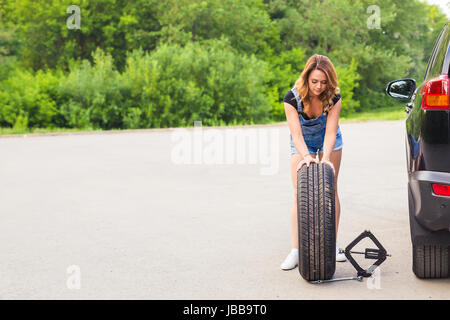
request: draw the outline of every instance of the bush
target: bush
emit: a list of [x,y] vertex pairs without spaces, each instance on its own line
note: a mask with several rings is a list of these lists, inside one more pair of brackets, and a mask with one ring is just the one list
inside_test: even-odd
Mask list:
[[305,63],[305,50],[301,48],[296,48],[291,50],[282,52],[280,55],[270,57],[268,60],[270,66],[266,76],[267,86],[267,90],[266,94],[271,105],[271,116],[274,121],[282,121],[286,120],[285,112],[283,103],[282,103],[284,96],[288,90],[292,88],[295,81],[299,78],[300,74],[304,67]]
[[357,63],[353,58],[349,66],[341,65],[335,65],[336,71],[338,75],[338,84],[340,91],[342,101],[341,108],[340,116],[347,116],[359,110],[360,106],[358,100],[353,100],[354,89],[359,86],[358,80],[362,77],[357,73]]
[[200,120],[206,125],[253,123],[258,123],[266,121],[269,114],[269,103],[265,95],[264,76],[266,69],[266,64],[252,56],[238,55],[223,37],[221,40],[211,40],[200,43],[190,43],[183,47],[175,44],[162,45],[150,55],[137,50],[130,54],[127,60],[127,66],[122,76],[123,81],[130,90],[133,108],[128,111],[126,123],[136,126],[138,122],[141,127],[171,127],[193,125],[193,121]]
[[16,70],[13,75],[6,80],[2,81],[0,85],[0,125],[7,127],[13,126],[17,128],[31,127],[52,127],[58,112],[56,100],[56,89],[60,75],[51,71],[39,71],[35,74],[29,71],[23,70]]
[[111,56],[105,54],[102,50],[98,49],[93,54],[93,66],[88,60],[84,60],[80,63],[75,63],[71,65],[70,73],[62,79],[58,87],[58,93],[62,100],[60,111],[68,126],[81,128],[106,129],[119,128],[123,127],[124,107],[126,105],[127,89],[121,81],[119,72],[115,68]]

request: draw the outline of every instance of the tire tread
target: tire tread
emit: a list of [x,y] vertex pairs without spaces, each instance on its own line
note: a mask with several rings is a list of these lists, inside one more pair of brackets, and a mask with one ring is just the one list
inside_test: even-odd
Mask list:
[[450,273],[449,266],[449,246],[431,245],[413,245],[413,271],[415,275],[419,278],[427,279],[430,278],[448,278]]
[[323,164],[317,164],[311,163],[309,167],[304,166],[297,172],[297,192],[299,235],[299,271],[303,278],[309,281],[314,280],[324,280],[331,279],[334,274],[336,261],[335,260],[335,217],[334,176],[330,166]]

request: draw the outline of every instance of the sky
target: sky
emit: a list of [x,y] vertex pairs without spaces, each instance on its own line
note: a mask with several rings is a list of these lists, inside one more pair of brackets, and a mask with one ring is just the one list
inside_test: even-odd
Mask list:
[[447,18],[449,18],[450,20],[450,0],[424,0],[428,3],[434,5],[438,5],[447,16]]

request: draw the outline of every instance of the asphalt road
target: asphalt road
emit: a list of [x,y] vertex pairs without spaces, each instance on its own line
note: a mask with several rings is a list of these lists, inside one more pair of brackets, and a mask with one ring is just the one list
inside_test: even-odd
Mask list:
[[[339,183],[341,218],[338,242],[342,248],[366,229],[371,230],[392,256],[381,266],[375,278],[362,281],[346,281],[314,285],[302,279],[297,269],[283,272],[279,266],[290,250],[290,211],[292,204],[292,189],[289,170],[289,134],[287,125],[255,126],[238,129],[223,128],[201,133],[209,137],[209,145],[197,137],[199,129],[173,130],[139,130],[116,133],[67,134],[18,137],[0,137],[0,299],[449,299],[449,280],[419,280],[412,272],[412,258],[408,218],[403,121],[348,123],[341,124],[344,144]],[[249,144],[241,146],[226,143],[229,132],[249,133]],[[349,262],[337,263],[335,277],[352,276],[357,273]],[[235,145],[236,157],[221,162]],[[358,248],[370,247],[369,241],[364,241]],[[249,156],[243,160],[238,157],[246,152]],[[367,267],[373,260],[364,262]]]

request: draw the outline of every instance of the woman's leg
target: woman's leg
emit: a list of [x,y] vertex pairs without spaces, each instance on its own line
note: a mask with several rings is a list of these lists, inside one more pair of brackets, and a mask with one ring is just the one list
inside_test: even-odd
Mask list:
[[[335,204],[336,226],[336,237],[337,239],[340,214],[340,201],[339,201],[337,184],[339,171],[341,162],[342,153],[342,149],[337,150],[333,151],[332,152],[330,156],[330,160],[333,164],[335,171]],[[323,156],[323,153],[319,153],[319,160],[321,160]]]
[[[297,210],[297,171],[296,169],[299,162],[303,160],[303,156],[299,154],[291,154],[291,175],[294,193],[293,191],[294,196],[293,205],[291,212],[291,242],[292,248],[298,248],[298,233]],[[310,154],[314,159],[316,156],[315,154]]]

